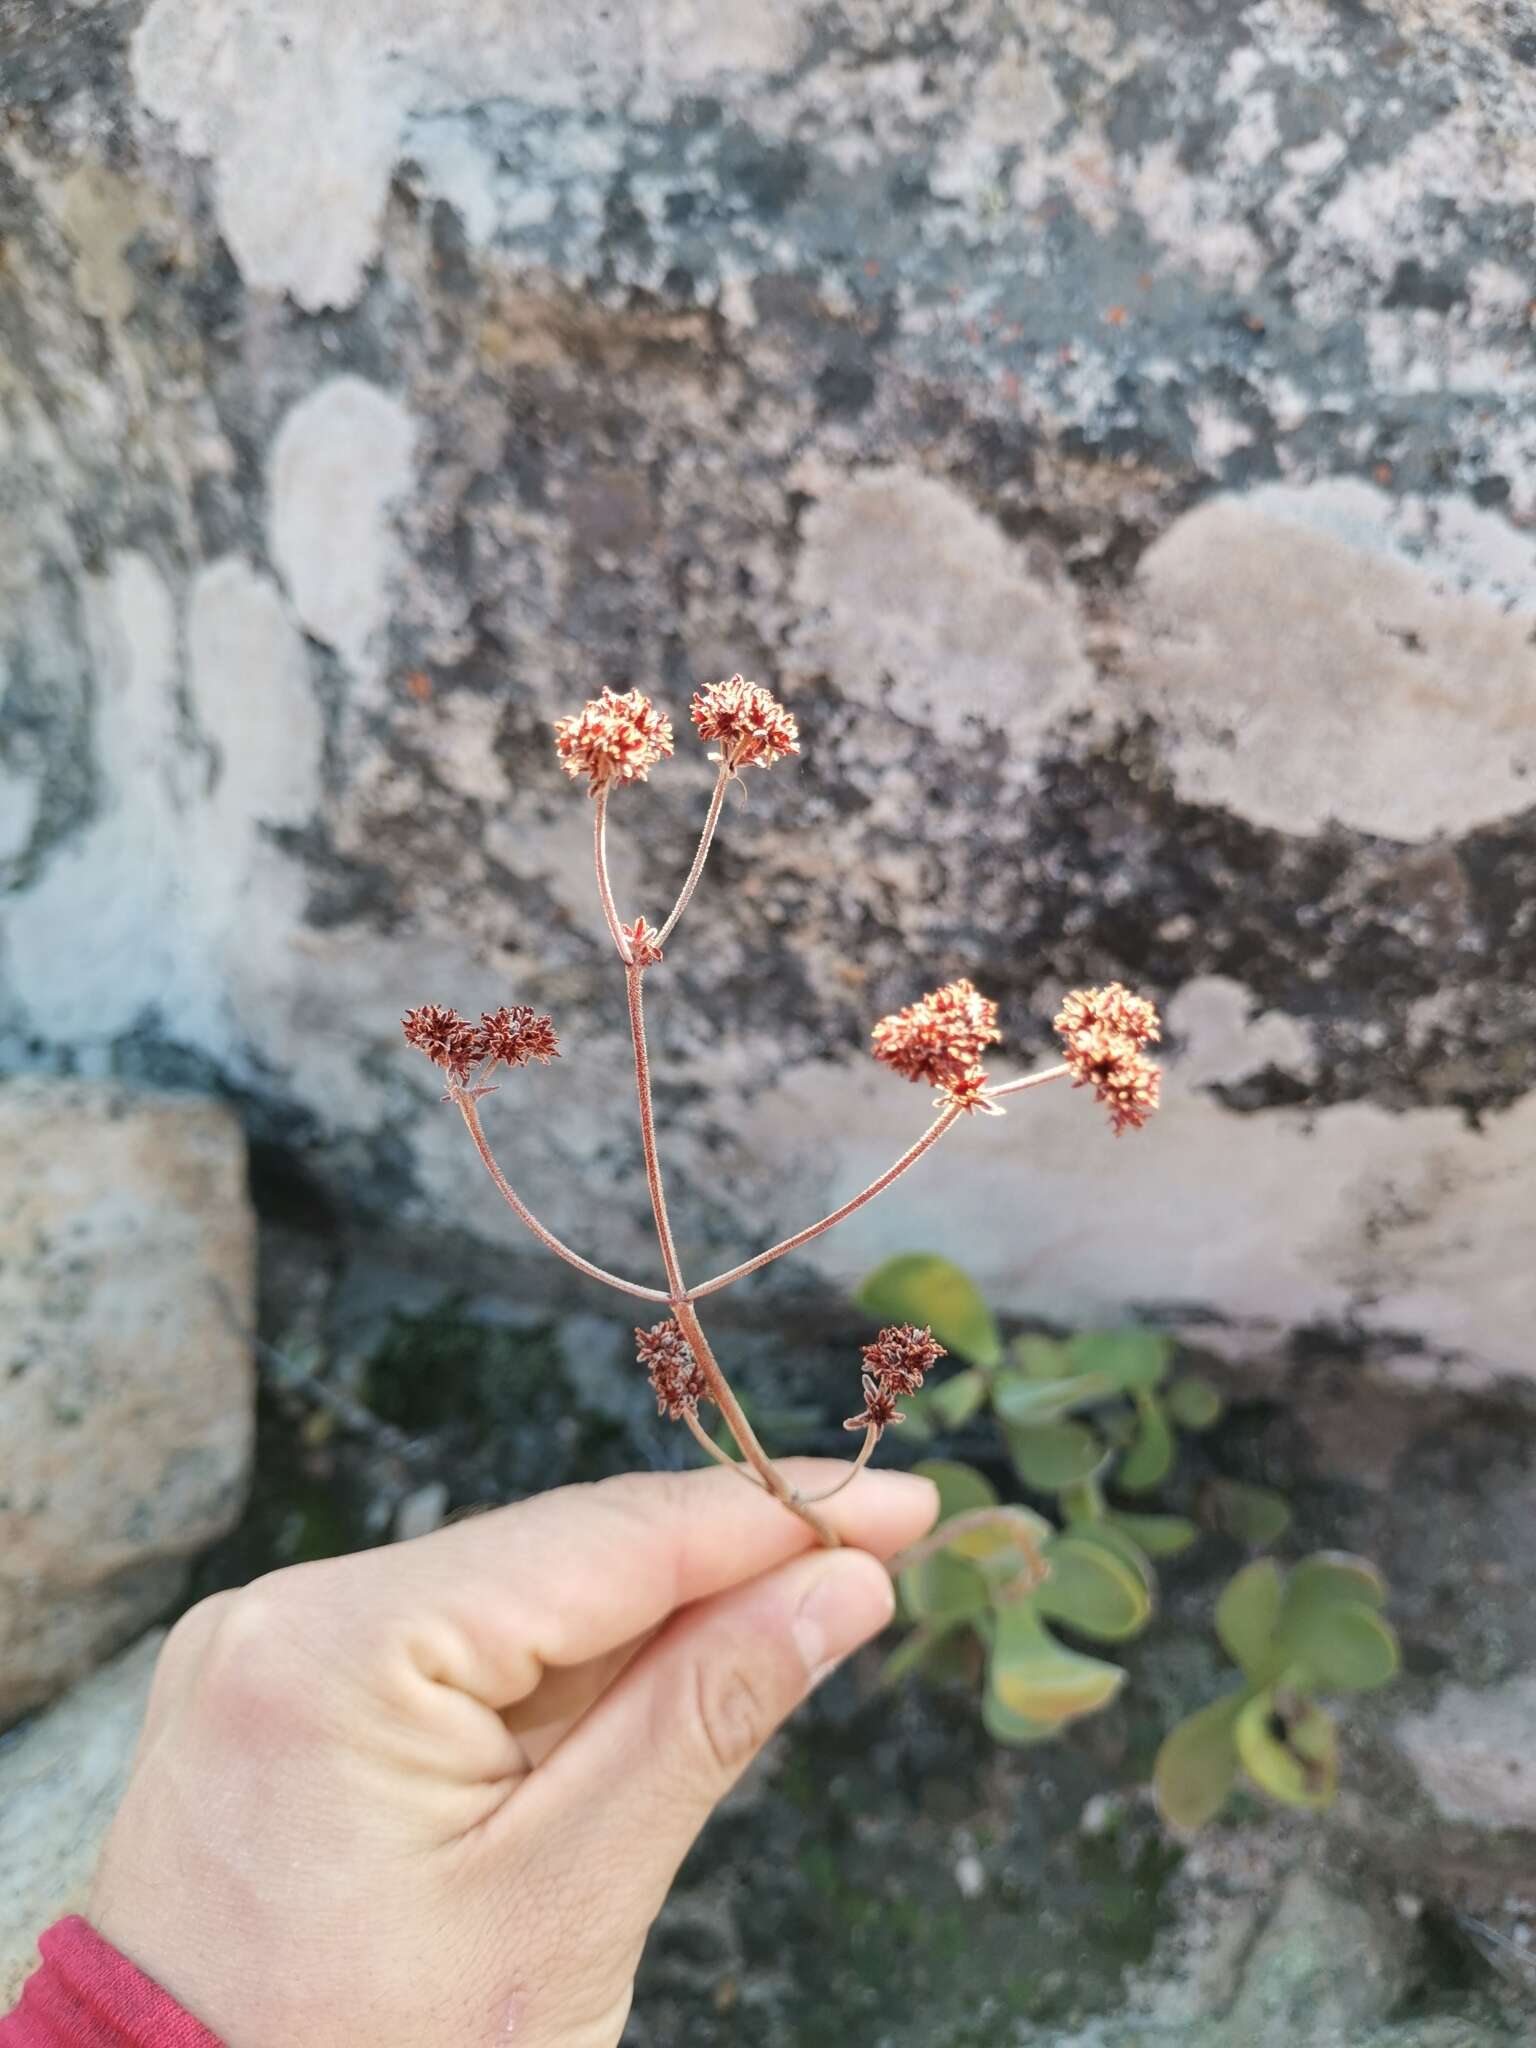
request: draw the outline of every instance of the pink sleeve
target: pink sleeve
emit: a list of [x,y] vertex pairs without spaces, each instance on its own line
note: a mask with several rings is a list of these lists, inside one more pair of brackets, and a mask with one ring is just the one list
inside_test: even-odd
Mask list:
[[57,1922],[39,1941],[43,1964],[26,1983],[20,2002],[9,2016],[0,2017],[0,2048],[223,2048],[219,2040],[76,1915]]

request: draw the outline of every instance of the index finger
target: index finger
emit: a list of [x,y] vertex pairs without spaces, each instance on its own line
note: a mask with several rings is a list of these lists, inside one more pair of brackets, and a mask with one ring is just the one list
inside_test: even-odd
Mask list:
[[[558,1490],[457,1523],[417,1540],[346,1562],[359,1572],[371,1567],[369,1594],[350,1603],[359,1625],[383,1602],[395,1637],[424,1673],[501,1711],[531,1694],[546,1669],[576,1666],[613,1651],[662,1624],[674,1611],[761,1575],[812,1546],[815,1539],[804,1521],[738,1473],[714,1466],[696,1472],[635,1474]],[[885,1559],[924,1532],[935,1519],[938,1501],[932,1482],[912,1474],[868,1469],[820,1511],[844,1541]],[[809,1494],[822,1490],[847,1469],[835,1461],[795,1459],[780,1466],[788,1481]]]

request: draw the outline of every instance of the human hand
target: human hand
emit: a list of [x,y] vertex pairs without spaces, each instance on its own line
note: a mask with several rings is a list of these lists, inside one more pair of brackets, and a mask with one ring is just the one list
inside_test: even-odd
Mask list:
[[[879,1562],[928,1528],[938,1507],[931,1483],[906,1474],[866,1471],[824,1510],[849,1547],[811,1550],[807,1526],[739,1477],[717,1468],[687,1475],[643,1474],[553,1492],[391,1548],[287,1569],[198,1605],[174,1629],[161,1656],[135,1770],[103,1854],[88,1913],[99,1931],[234,2048],[481,2048],[611,2048],[623,2030],[642,1944],[680,1863],[713,1806],[824,1671],[889,1621],[893,1592]],[[782,1468],[794,1484],[815,1493],[840,1469],[792,1459]]]

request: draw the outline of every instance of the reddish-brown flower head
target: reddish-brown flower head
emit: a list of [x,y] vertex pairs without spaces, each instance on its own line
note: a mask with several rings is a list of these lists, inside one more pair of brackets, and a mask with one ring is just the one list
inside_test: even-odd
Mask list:
[[739,674],[694,693],[690,715],[702,738],[719,748],[710,758],[723,763],[733,774],[753,763],[766,767],[782,757],[799,752],[797,724],[792,715],[770,692]]
[[675,1421],[697,1411],[698,1404],[707,1394],[707,1380],[684,1333],[675,1318],[668,1318],[647,1330],[635,1328],[638,1361],[646,1368],[658,1402],[658,1412]]
[[871,1031],[875,1058],[909,1080],[926,1082],[939,1088],[949,1100],[969,1110],[988,1107],[982,1095],[987,1077],[980,1058],[985,1047],[1000,1042],[996,1004],[981,994],[968,979],[960,979],[925,995],[917,1002],[880,1020]]
[[1075,991],[1066,998],[1055,1023],[1075,1085],[1092,1087],[1097,1100],[1108,1109],[1114,1134],[1143,1126],[1159,1106],[1161,1070],[1146,1057],[1142,1047],[1160,1038],[1160,1022],[1154,1006],[1115,983],[1104,988]]
[[849,1430],[873,1428],[879,1432],[905,1419],[898,1407],[898,1395],[895,1389],[883,1385],[866,1373],[861,1381],[866,1405],[860,1413],[846,1419],[843,1426]]
[[588,701],[580,711],[555,722],[556,748],[566,773],[574,780],[585,774],[590,796],[619,783],[647,779],[649,769],[673,752],[673,735],[669,720],[638,690],[621,693],[605,687],[598,698]]
[[642,968],[662,963],[663,953],[658,943],[659,933],[641,915],[630,925],[621,925],[620,929],[628,947],[631,959],[635,965]]
[[1073,991],[1066,997],[1053,1025],[1065,1040],[1085,1030],[1102,1030],[1131,1040],[1139,1048],[1160,1040],[1160,1020],[1154,1005],[1146,999],[1133,994],[1117,981],[1102,988]]
[[925,1375],[937,1361],[947,1355],[945,1348],[934,1339],[930,1329],[909,1325],[884,1328],[874,1341],[861,1349],[866,1373],[899,1395],[914,1393],[921,1387]]
[[428,1003],[406,1013],[402,1020],[402,1029],[407,1042],[424,1052],[433,1063],[457,1081],[463,1082],[478,1057],[479,1032],[453,1008]]
[[549,1017],[536,1014],[529,1005],[500,1006],[493,1013],[483,1013],[476,1034],[475,1058],[515,1069],[535,1060],[545,1064],[559,1056],[557,1034]]

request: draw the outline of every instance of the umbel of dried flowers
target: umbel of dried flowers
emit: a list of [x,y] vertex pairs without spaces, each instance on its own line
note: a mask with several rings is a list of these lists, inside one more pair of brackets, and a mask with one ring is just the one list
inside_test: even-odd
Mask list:
[[[811,1524],[822,1541],[836,1542],[819,1504],[850,1481],[944,1351],[926,1328],[890,1326],[862,1351],[863,1406],[846,1427],[864,1432],[864,1443],[845,1476],[819,1496],[798,1494],[762,1447],[704,1333],[697,1308],[702,1300],[821,1236],[910,1170],[965,1113],[1003,1114],[1003,1099],[1063,1077],[1094,1092],[1117,1134],[1142,1126],[1158,1104],[1160,1075],[1145,1053],[1160,1035],[1153,1005],[1116,983],[1069,993],[1054,1022],[1065,1054],[1060,1064],[999,1085],[990,1080],[982,1056],[1001,1042],[997,1006],[964,977],[949,981],[877,1022],[872,1031],[873,1056],[893,1073],[936,1090],[937,1118],[885,1173],[828,1215],[713,1278],[690,1286],[683,1274],[669,1221],[652,1098],[642,989],[700,881],[730,783],[749,766],[770,767],[801,750],[797,721],[767,689],[737,674],[696,691],[689,716],[719,773],[693,861],[670,913],[658,928],[639,915],[624,922],[615,905],[606,854],[606,810],[613,791],[640,782],[674,751],[672,724],[641,691],[607,689],[555,725],[555,751],[566,775],[585,784],[594,803],[593,872],[603,917],[626,976],[640,1135],[664,1279],[660,1287],[623,1278],[573,1251],[540,1222],[506,1178],[481,1125],[478,1107],[494,1071],[547,1063],[560,1053],[552,1021],[525,1004],[505,1005],[473,1021],[431,1002],[405,1014],[403,1035],[439,1069],[496,1189],[541,1244],[588,1277],[666,1311],[662,1320],[636,1330],[637,1351],[663,1415],[686,1424],[704,1451],[770,1492]],[[742,1456],[737,1464],[702,1430],[698,1410],[712,1400]]]

